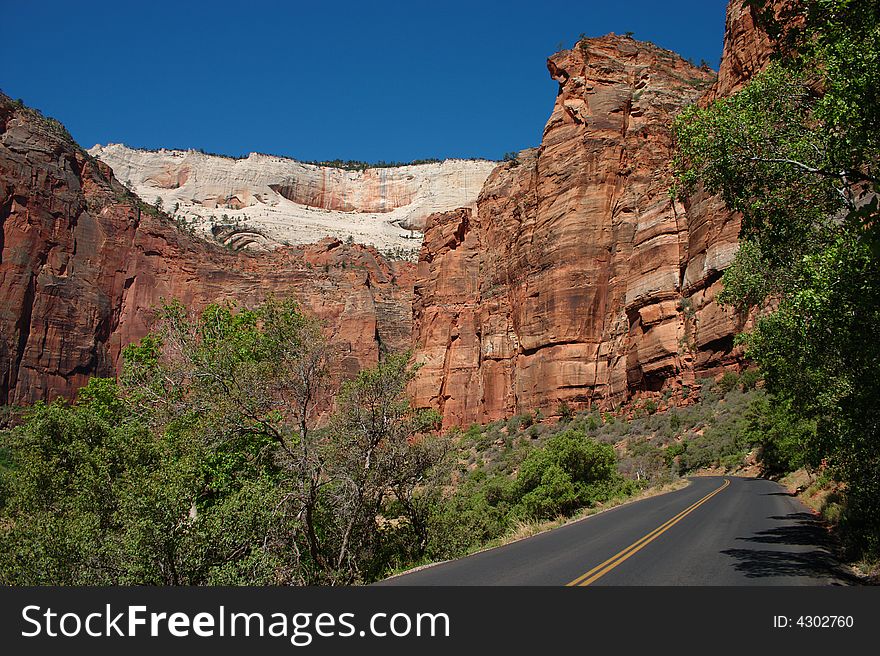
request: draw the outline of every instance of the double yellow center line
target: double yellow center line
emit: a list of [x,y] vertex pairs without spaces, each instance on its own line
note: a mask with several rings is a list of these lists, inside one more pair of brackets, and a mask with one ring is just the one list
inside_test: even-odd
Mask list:
[[646,535],[610,558],[579,577],[568,583],[567,586],[585,586],[589,585],[616,567],[636,553],[692,512],[730,485],[730,479],[725,479],[723,484]]

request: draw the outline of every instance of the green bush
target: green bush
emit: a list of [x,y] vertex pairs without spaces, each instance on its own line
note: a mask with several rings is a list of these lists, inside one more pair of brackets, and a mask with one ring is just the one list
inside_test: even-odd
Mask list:
[[561,421],[566,422],[570,421],[574,416],[574,412],[567,402],[563,401],[558,405],[556,413],[559,417]]
[[737,374],[728,370],[723,375],[718,384],[718,387],[722,393],[722,395],[725,395],[737,386],[739,382],[739,378]]
[[699,387],[700,399],[701,403],[705,405],[714,403],[719,398],[718,393],[718,387],[714,379],[710,378],[697,379],[696,383]]
[[547,519],[560,514],[566,514],[578,507],[590,504],[593,499],[592,486],[617,479],[616,458],[613,447],[592,441],[581,431],[569,430],[550,438],[543,449],[537,449],[529,453],[520,468],[516,486],[520,500],[520,508],[524,516],[533,519]]
[[439,415],[411,408],[404,391],[414,375],[408,354],[389,355],[342,386],[329,426],[314,428],[315,390],[321,388],[326,354],[319,327],[292,303],[270,301],[254,311],[213,304],[196,316],[177,303],[163,307],[161,331],[124,350],[123,388],[113,380],[93,378],[80,392],[76,403],[35,404],[18,427],[1,435],[10,463],[0,471],[0,584],[39,585],[165,585],[350,583],[374,580],[392,563],[422,556],[428,541],[427,525],[448,476],[445,441],[433,435]]
[[569,474],[558,464],[552,461],[546,463],[535,473],[540,473],[540,479],[536,480],[534,486],[522,496],[519,502],[519,506],[524,516],[531,519],[547,519],[567,514],[580,505],[580,498]]
[[760,371],[756,368],[751,368],[743,372],[740,376],[740,385],[743,392],[747,392],[756,388],[757,384],[762,378]]
[[510,525],[509,504],[506,500],[510,484],[505,477],[487,477],[483,471],[470,478],[448,499],[436,506],[429,519],[428,538],[425,554],[431,560],[455,558],[503,534]]
[[684,454],[687,448],[687,442],[683,441],[669,445],[666,449],[664,455],[667,466],[671,466],[676,458]]
[[752,446],[758,447],[758,457],[765,474],[781,475],[803,467],[817,468],[821,461],[821,455],[817,448],[817,425],[815,421],[802,418],[792,411],[790,401],[774,396],[761,396],[749,409],[747,419],[746,436]]
[[669,425],[671,430],[673,434],[677,434],[680,429],[682,425],[682,419],[680,413],[675,409],[671,409],[668,414],[669,420]]

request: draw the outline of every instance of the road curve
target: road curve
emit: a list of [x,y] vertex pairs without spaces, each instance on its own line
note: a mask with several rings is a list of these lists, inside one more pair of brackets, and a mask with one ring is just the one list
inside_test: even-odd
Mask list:
[[728,477],[694,477],[686,488],[619,507],[514,543],[384,580],[377,585],[829,585],[844,585],[854,582],[831,554],[827,534],[815,515],[777,483],[763,479]]

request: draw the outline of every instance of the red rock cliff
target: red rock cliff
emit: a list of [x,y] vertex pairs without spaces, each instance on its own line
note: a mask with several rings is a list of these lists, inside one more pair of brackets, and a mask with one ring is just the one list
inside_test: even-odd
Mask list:
[[552,411],[562,400],[578,406],[613,405],[637,391],[670,387],[737,362],[731,339],[740,326],[715,300],[721,273],[735,252],[739,223],[716,199],[697,194],[681,206],[669,201],[670,119],[685,103],[730,94],[765,63],[772,45],[756,28],[753,13],[734,0],[729,7],[724,55],[718,80],[664,50],[618,36],[591,40],[551,58],[547,68],[561,86],[540,147],[496,169],[487,181],[475,211],[461,210],[431,216],[415,283],[411,264],[386,262],[374,250],[330,241],[258,255],[231,253],[179,232],[166,217],[138,211],[135,201],[106,168],[75,145],[60,126],[0,96],[0,403],[25,402],[74,392],[91,375],[112,375],[122,347],[147,333],[153,307],[173,296],[194,307],[229,297],[252,305],[270,294],[295,296],[325,321],[328,331],[345,353],[335,368],[347,372],[376,361],[381,350],[404,350],[413,340],[423,367],[414,385],[418,404],[442,409],[446,425],[489,420],[540,407]]
[[[717,81],[702,100],[708,102],[717,98],[728,97],[741,89],[750,78],[765,66],[779,46],[762,28],[758,10],[740,0],[731,0],[728,5],[726,17],[724,44]],[[768,8],[769,14],[777,21],[784,32],[790,28],[801,25],[803,20],[803,10],[798,0],[775,0]]]
[[767,38],[756,31],[754,17],[735,0],[729,6],[725,49],[719,78],[656,46],[613,35],[585,41],[548,59],[548,71],[559,84],[559,92],[539,148],[520,154],[519,161],[500,166],[488,179],[474,212],[462,210],[430,216],[418,267],[414,305],[414,336],[417,360],[425,363],[413,387],[417,404],[441,409],[446,426],[485,422],[539,408],[552,413],[562,401],[576,407],[612,407],[637,392],[674,389],[700,375],[710,375],[740,362],[732,337],[744,327],[738,318],[715,302],[721,275],[736,251],[740,222],[719,200],[699,193],[682,205],[670,201],[671,119],[685,104],[732,93],[765,63],[772,48]]
[[281,297],[292,295],[325,321],[330,336],[340,347],[341,358],[335,365],[338,372],[350,372],[376,361],[381,349],[404,350],[410,340],[412,264],[387,262],[375,250],[328,239],[315,245],[283,249],[269,255],[257,256],[230,252],[178,231],[167,217],[138,211],[136,202],[105,166],[92,159],[68,137],[61,126],[0,96],[0,403],[24,403],[59,395],[69,396],[92,375],[113,375],[122,347],[148,332],[153,309],[164,299],[177,298],[195,308],[216,300],[235,299],[245,304],[256,304],[271,293]]

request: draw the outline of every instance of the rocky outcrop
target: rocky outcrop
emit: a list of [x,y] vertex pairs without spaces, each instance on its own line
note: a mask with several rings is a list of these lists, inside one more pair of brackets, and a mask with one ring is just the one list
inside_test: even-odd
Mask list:
[[339,349],[335,370],[350,373],[377,360],[382,350],[404,350],[409,346],[412,263],[387,261],[373,248],[347,244],[331,238],[312,245],[283,248],[261,255],[231,252],[178,229],[170,218],[141,203],[116,180],[110,168],[79,148],[59,124],[0,95],[0,403],[25,403],[60,395],[69,396],[92,375],[114,375],[122,347],[147,333],[154,310],[163,300],[175,298],[194,308],[229,299],[252,306],[272,294],[281,297],[293,296],[324,321],[329,335]]
[[771,40],[764,31],[757,27],[758,14],[755,8],[742,2],[734,1],[728,4],[726,19],[724,45],[717,82],[707,94],[705,100],[710,101],[718,98],[730,96],[741,88],[752,75],[763,68],[773,51]]
[[726,49],[720,78],[650,44],[612,35],[585,41],[548,59],[548,69],[560,88],[539,148],[521,153],[518,161],[499,167],[489,178],[475,208],[430,216],[418,266],[414,306],[415,357],[424,364],[413,387],[417,404],[439,408],[447,426],[480,423],[539,408],[552,414],[563,402],[575,408],[614,407],[634,394],[675,393],[692,380],[737,365],[741,356],[732,339],[744,327],[741,319],[716,303],[721,274],[735,255],[740,224],[719,199],[698,193],[683,204],[670,200],[671,120],[684,105],[735,91],[766,61],[770,42],[756,34],[752,16],[733,1],[730,8]]
[[[382,351],[413,348],[422,367],[413,385],[417,405],[441,409],[446,426],[482,422],[540,408],[550,414],[563,402],[575,407],[612,407],[635,394],[676,393],[691,380],[740,363],[732,338],[743,326],[738,318],[716,303],[721,274],[735,254],[739,224],[718,199],[699,193],[681,203],[670,201],[671,119],[684,104],[729,95],[766,62],[772,44],[755,30],[754,15],[737,0],[730,4],[724,55],[718,79],[665,50],[621,36],[587,40],[547,61],[560,89],[540,146],[494,169],[490,162],[467,173],[429,164],[450,174],[449,181],[411,171],[331,172],[257,155],[238,161],[170,150],[150,154],[114,146],[98,151],[118,172],[79,148],[59,125],[0,96],[0,403],[26,402],[74,392],[91,375],[112,375],[122,347],[147,333],[153,309],[164,299],[177,298],[194,307],[225,298],[253,305],[270,294],[295,296],[324,321],[341,354],[334,367],[342,373],[376,361]],[[167,210],[179,203],[198,216],[239,213],[248,220],[214,226],[213,236],[230,248],[209,244],[139,200],[116,179],[120,172],[148,202],[160,195]],[[373,248],[344,243],[344,238],[421,227],[426,228],[417,266],[386,260]],[[290,210],[317,217],[297,241],[332,235],[316,244],[277,248],[284,222],[276,212]],[[255,246],[270,249],[258,255],[235,250]],[[251,221],[265,207],[276,218]],[[473,189],[485,182],[475,203]]]
[[[803,9],[799,0],[775,0],[764,9],[765,16],[754,6],[738,0],[731,0],[727,6],[724,45],[716,82],[701,100],[705,104],[719,98],[728,97],[741,89],[753,75],[763,69],[776,51],[784,48],[784,36],[792,29],[803,25]],[[773,38],[763,29],[768,20],[774,22],[778,32]]]
[[230,246],[266,249],[281,243],[295,244],[310,243],[329,235],[344,240],[350,235],[358,243],[372,244],[381,249],[417,250],[425,219],[431,213],[473,205],[486,179],[497,163],[483,160],[454,160],[414,165],[351,170],[307,164],[286,158],[252,153],[248,157],[237,159],[191,151],[169,150],[149,151],[132,149],[118,143],[90,148],[90,154],[110,165],[118,179],[127,183],[145,202],[154,203],[158,197],[166,211],[190,223],[207,235],[221,236]]

